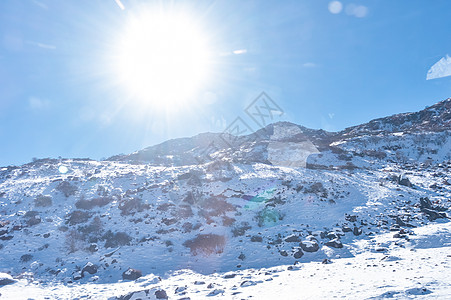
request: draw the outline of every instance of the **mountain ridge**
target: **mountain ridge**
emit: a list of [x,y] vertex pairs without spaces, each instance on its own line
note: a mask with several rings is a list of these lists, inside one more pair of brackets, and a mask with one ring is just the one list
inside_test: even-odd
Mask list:
[[[248,162],[261,162],[268,163],[267,159],[253,150],[259,147],[266,147],[275,141],[274,130],[292,132],[291,136],[286,135],[282,141],[298,143],[309,140],[320,151],[330,150],[338,152],[342,152],[336,145],[345,140],[356,139],[366,136],[386,135],[403,132],[422,133],[432,132],[437,133],[451,130],[451,97],[417,112],[402,113],[375,119],[363,124],[352,126],[336,132],[329,132],[322,129],[311,129],[291,122],[283,121],[270,124],[248,135],[233,137],[225,133],[203,133],[190,137],[169,140],[159,144],[151,146],[127,155],[112,156],[106,160],[113,161],[146,162],[156,164],[164,164],[185,165],[201,163],[205,160],[201,156],[209,156],[215,152],[226,153],[242,162],[247,158],[236,158],[240,155],[235,153],[244,145],[248,153],[255,153],[254,158],[247,156]],[[209,149],[212,144],[214,149]]]

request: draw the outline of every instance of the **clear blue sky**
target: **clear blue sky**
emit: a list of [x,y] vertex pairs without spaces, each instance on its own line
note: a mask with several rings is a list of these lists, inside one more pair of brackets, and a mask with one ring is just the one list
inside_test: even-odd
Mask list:
[[173,138],[193,135],[207,131],[220,132],[238,116],[247,120],[243,109],[263,90],[287,112],[282,119],[313,128],[321,128],[333,131],[399,112],[415,111],[451,96],[451,76],[427,81],[426,75],[430,67],[451,52],[451,0],[422,1],[412,0],[384,1],[366,0],[342,1],[340,5],[321,0],[299,1],[175,1],[163,8],[170,10],[176,8],[199,22],[208,41],[213,62],[209,79],[197,91],[196,97],[203,98],[182,112],[166,113],[152,110],[152,106],[139,106],[138,101],[124,96],[123,89],[108,68],[112,45],[130,17],[144,8],[162,7],[159,1],[140,1],[122,0],[123,10],[116,1],[2,0],[0,6],[0,166],[27,163],[34,157],[88,157],[96,159],[122,153],[128,153]]

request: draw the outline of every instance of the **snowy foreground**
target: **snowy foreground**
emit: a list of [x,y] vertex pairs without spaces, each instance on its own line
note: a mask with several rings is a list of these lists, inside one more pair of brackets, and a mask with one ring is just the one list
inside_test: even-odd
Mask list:
[[[421,297],[427,299],[444,299],[451,296],[451,287],[449,283],[451,276],[451,222],[445,222],[414,229],[410,241],[402,247],[394,246],[395,241],[390,234],[382,234],[368,240],[361,240],[353,245],[355,257],[331,259],[328,263],[316,262],[303,263],[295,265],[287,265],[264,269],[253,269],[224,273],[217,273],[206,276],[187,270],[182,270],[160,280],[152,275],[145,276],[134,282],[123,282],[108,284],[43,285],[36,283],[29,283],[24,279],[14,284],[0,288],[1,296],[7,299],[54,299],[104,299],[108,298],[133,299],[158,299],[158,291],[164,290],[169,299],[201,299],[208,297],[230,299],[316,299],[343,298],[352,299],[391,298],[400,299]],[[378,244],[386,246],[386,251],[367,251]]]

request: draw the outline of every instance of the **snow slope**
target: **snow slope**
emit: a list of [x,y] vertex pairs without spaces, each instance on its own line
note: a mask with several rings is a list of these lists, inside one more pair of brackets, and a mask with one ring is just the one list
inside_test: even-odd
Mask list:
[[451,133],[449,125],[450,100],[445,100],[421,112],[398,115],[377,120],[336,133],[308,129],[291,123],[275,123],[249,136],[239,137],[230,145],[218,134],[205,134],[192,138],[175,140],[128,155],[115,157],[105,161],[82,159],[43,159],[21,166],[0,168],[0,271],[6,279],[18,281],[0,284],[0,293],[8,298],[20,298],[27,294],[36,298],[117,297],[144,290],[129,297],[148,299],[169,297],[199,299],[208,296],[243,299],[252,297],[297,299],[343,297],[359,299],[365,298],[441,297],[450,293],[445,278],[450,276],[448,251],[451,246],[449,216],[451,201]]

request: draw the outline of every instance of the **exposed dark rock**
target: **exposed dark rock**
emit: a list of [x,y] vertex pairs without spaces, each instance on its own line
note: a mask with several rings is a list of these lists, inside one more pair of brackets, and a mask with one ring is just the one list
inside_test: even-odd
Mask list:
[[39,216],[34,216],[30,218],[27,222],[27,226],[30,227],[38,224],[41,223],[42,220],[41,219]]
[[90,244],[87,250],[92,253],[97,252],[98,250],[98,245],[95,243],[91,243],[93,244]]
[[47,195],[41,195],[37,196],[34,202],[36,207],[48,207],[52,206],[52,197]]
[[361,235],[363,232],[363,230],[361,228],[355,227],[354,226],[353,233],[356,237],[357,236]]
[[303,251],[308,252],[315,252],[319,250],[319,246],[317,242],[315,241],[310,240],[305,240],[300,243],[300,247],[301,247]]
[[71,184],[67,181],[62,181],[64,182],[59,183],[55,190],[57,190],[61,192],[66,196],[64,197],[68,197],[75,194],[78,189],[76,186]]
[[261,236],[257,235],[255,235],[251,237],[251,242],[262,242],[262,240],[263,240]]
[[347,232],[352,232],[353,231],[352,228],[351,228],[347,226],[343,226],[342,229],[342,231],[346,233]]
[[337,248],[343,248],[343,246],[342,242],[338,239],[334,239],[332,240],[331,240],[325,243],[326,246]]
[[33,259],[33,255],[29,254],[25,254],[21,256],[20,259],[21,262],[28,262],[32,260]]
[[70,225],[74,225],[86,222],[88,221],[92,214],[88,212],[77,210],[74,211],[70,213],[66,216],[67,222]]
[[283,250],[279,252],[281,256],[287,257],[288,255],[287,251]]
[[123,232],[118,232],[114,233],[110,230],[101,238],[106,240],[105,243],[105,248],[114,248],[120,246],[129,245],[132,239],[127,233]]
[[301,249],[298,249],[293,255],[294,258],[296,259],[300,259],[304,254]]
[[0,273],[0,286],[2,286],[15,283],[16,281],[16,280],[12,278],[9,274],[4,273]]
[[350,222],[356,222],[357,220],[357,216],[355,215],[345,215],[345,219]]
[[403,186],[412,187],[412,183],[410,182],[409,178],[408,178],[403,174],[401,175],[397,178],[398,185],[399,184]]
[[428,219],[431,221],[433,221],[440,218],[447,218],[447,214],[443,212],[438,212],[438,211],[426,208],[422,208],[421,211],[426,214]]
[[335,232],[330,232],[325,236],[331,240],[340,238],[339,237],[339,235]]
[[301,241],[299,237],[300,236],[295,235],[291,235],[285,238],[285,242],[299,242]]
[[192,255],[202,254],[209,255],[215,253],[222,253],[225,246],[226,241],[224,236],[220,235],[212,234],[198,234],[195,238],[185,241],[183,244],[185,247],[190,248]]
[[84,273],[87,272],[92,275],[93,274],[97,273],[98,267],[98,266],[90,262],[88,262],[82,269],[82,276],[84,276]]
[[168,298],[167,294],[165,290],[157,290],[156,292],[155,290],[155,295],[156,299],[168,299]]
[[81,271],[77,271],[75,272],[74,272],[72,277],[74,281],[75,280],[79,280],[83,278],[83,275]]
[[141,277],[142,276],[142,272],[139,270],[131,268],[128,269],[122,273],[122,278],[125,280],[135,280]]

